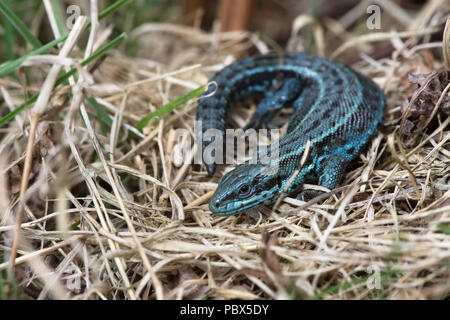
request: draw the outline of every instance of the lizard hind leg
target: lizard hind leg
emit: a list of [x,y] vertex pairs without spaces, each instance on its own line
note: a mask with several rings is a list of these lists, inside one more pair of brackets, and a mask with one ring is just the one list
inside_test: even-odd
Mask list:
[[[318,162],[318,167],[316,170],[318,178],[318,185],[319,185],[331,190],[339,183],[344,173],[348,160],[341,156],[337,154],[333,154],[329,156]],[[323,193],[315,190],[304,190],[296,197],[303,201],[308,201],[317,196]]]
[[280,110],[285,104],[297,98],[301,93],[302,87],[300,79],[296,78],[289,78],[284,81],[278,89],[269,91],[268,95],[259,103],[255,112],[248,123],[244,128],[244,130],[251,128],[259,129],[260,128],[272,128],[274,127],[270,122],[276,111]]
[[318,184],[329,189],[333,189],[340,181],[344,173],[348,160],[341,156],[337,154],[333,154],[327,158],[322,161],[319,165],[318,172],[319,179]]

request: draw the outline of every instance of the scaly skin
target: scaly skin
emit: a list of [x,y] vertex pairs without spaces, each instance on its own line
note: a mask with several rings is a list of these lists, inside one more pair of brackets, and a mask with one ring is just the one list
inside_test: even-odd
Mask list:
[[[385,96],[379,87],[369,78],[339,63],[302,52],[283,56],[272,54],[250,57],[236,62],[217,73],[211,80],[217,82],[217,88],[212,85],[198,104],[197,120],[202,122],[202,130],[199,134],[200,139],[209,128],[219,129],[224,136],[228,110],[233,103],[246,98],[263,98],[247,127],[260,127],[267,125],[274,113],[289,101],[294,107],[295,111],[289,121],[287,132],[279,141],[279,157],[272,159],[267,163],[251,164],[247,162],[238,166],[232,171],[222,177],[215,193],[210,201],[210,210],[217,215],[229,215],[238,213],[257,206],[273,204],[282,193],[294,172],[298,168],[308,140],[310,141],[310,149],[305,162],[287,189],[286,195],[292,195],[301,191],[304,183],[316,183],[330,189],[334,188],[341,178],[348,163],[354,159],[377,131],[378,124],[381,122],[385,105]],[[209,174],[213,174],[215,170],[215,163],[205,165]],[[204,149],[211,142],[205,141],[202,145]],[[279,85],[274,89],[274,79]]]

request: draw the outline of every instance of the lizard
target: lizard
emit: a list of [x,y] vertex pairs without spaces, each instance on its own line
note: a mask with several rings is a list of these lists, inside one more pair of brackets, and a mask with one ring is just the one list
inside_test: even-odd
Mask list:
[[[304,52],[283,54],[271,53],[248,57],[237,61],[219,71],[209,80],[217,85],[210,86],[199,99],[196,120],[201,123],[201,129],[197,134],[203,150],[215,140],[204,139],[208,129],[216,129],[225,137],[226,122],[230,107],[236,102],[249,98],[261,99],[256,109],[245,129],[271,127],[270,120],[285,104],[291,104],[295,110],[290,118],[285,135],[277,141],[278,156],[267,161],[245,162],[223,176],[219,181],[218,186],[209,203],[210,210],[215,214],[225,216],[239,213],[258,206],[274,204],[283,193],[288,196],[300,193],[307,198],[308,194],[302,187],[306,183],[316,183],[331,190],[339,183],[348,164],[360,154],[362,149],[376,133],[382,120],[386,101],[384,93],[375,82],[368,77],[338,62]],[[214,174],[218,160],[213,152],[209,155],[202,155],[209,176]],[[299,165],[308,143],[308,153],[305,162]],[[266,149],[271,150],[272,145]]]

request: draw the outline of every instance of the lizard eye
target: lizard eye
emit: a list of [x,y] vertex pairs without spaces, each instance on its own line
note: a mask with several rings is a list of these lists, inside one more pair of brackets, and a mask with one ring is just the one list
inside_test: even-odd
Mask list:
[[246,184],[245,184],[241,186],[239,190],[239,195],[241,196],[245,196],[249,194],[250,190],[250,186]]

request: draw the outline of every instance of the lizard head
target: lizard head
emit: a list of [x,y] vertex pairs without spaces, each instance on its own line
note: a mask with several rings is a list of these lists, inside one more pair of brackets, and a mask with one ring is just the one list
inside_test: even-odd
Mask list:
[[223,216],[232,215],[260,205],[273,203],[279,194],[278,176],[276,172],[267,166],[259,164],[250,164],[246,163],[240,165],[222,177],[216,190],[209,203],[210,210],[215,214]]

